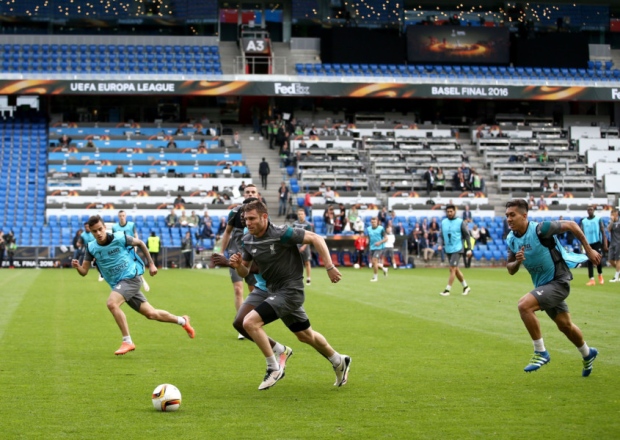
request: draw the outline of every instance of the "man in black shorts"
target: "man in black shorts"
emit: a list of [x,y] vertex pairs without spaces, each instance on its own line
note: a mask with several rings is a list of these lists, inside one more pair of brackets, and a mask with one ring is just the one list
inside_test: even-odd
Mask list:
[[[240,211],[241,204],[233,208],[229,214],[226,229],[222,237],[221,249],[231,255],[241,250],[241,239],[243,235],[243,231],[244,227],[242,223]],[[233,286],[235,298],[235,308],[237,312],[243,303],[243,282],[244,278],[240,277],[234,269],[230,268],[230,275]],[[249,199],[257,198],[258,194],[257,188],[253,184],[249,184],[244,189],[244,203]],[[254,290],[255,280],[253,275],[249,274],[245,279],[250,292]],[[242,340],[245,337],[239,332],[238,339]]]
[[[335,386],[343,386],[347,381],[351,358],[335,351],[321,334],[313,330],[303,307],[304,299],[303,266],[297,244],[312,244],[324,261],[331,261],[330,254],[324,239],[313,232],[286,226],[277,227],[270,223],[266,206],[257,200],[246,205],[244,209],[245,222],[249,232],[243,238],[243,252],[230,256],[230,265],[235,268],[240,276],[247,276],[253,261],[257,264],[260,273],[265,279],[270,296],[253,310],[245,316],[243,326],[266,358],[267,370],[263,381],[259,386],[259,390],[269,389],[284,377],[284,369],[279,365],[263,326],[280,318],[300,341],[310,345],[331,362],[336,374]],[[330,265],[325,268],[332,283],[340,282],[341,274],[334,265]]]

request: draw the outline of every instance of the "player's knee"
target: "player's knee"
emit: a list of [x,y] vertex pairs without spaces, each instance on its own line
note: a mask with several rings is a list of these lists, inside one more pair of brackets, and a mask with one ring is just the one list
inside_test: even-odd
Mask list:
[[107,308],[111,311],[113,311],[119,308],[118,304],[110,299],[109,299],[106,304]]
[[306,344],[311,344],[313,341],[314,337],[314,333],[310,330],[303,330],[305,331],[296,332],[295,334],[299,341]]
[[151,310],[147,310],[142,312],[143,316],[150,320],[156,320],[158,317],[158,313],[156,310],[152,309]]
[[243,318],[235,318],[232,325],[238,332],[241,332],[245,330],[244,327],[244,322]]

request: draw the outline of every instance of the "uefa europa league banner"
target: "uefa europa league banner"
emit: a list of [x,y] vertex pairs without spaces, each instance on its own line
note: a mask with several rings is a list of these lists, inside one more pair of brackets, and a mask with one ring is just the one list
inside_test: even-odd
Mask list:
[[128,81],[100,80],[0,80],[0,95],[131,95],[154,94],[172,95],[235,96],[348,97],[371,98],[435,98],[458,99],[498,99],[586,101],[613,101],[620,100],[620,87],[548,86],[518,86],[455,84],[361,83],[239,81],[184,81],[132,80]]

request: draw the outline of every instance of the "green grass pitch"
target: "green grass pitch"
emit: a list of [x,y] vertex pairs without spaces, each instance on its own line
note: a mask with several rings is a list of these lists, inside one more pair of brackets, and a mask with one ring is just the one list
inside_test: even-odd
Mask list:
[[[448,269],[391,270],[388,277],[370,284],[371,270],[343,270],[343,282],[332,286],[323,269],[314,269],[312,286],[306,289],[306,307],[314,329],[324,334],[335,349],[353,357],[348,385],[335,389],[332,365],[308,346],[302,344],[278,321],[267,326],[268,334],[294,349],[285,378],[269,391],[258,391],[266,365],[258,349],[250,341],[238,341],[231,325],[234,314],[232,287],[226,270],[167,270],[150,279],[151,291],[146,295],[155,307],[190,316],[198,336],[192,341],[179,326],[149,321],[123,305],[137,350],[124,356],[113,356],[122,339],[105,302],[110,289],[92,272],[84,279],[73,270],[0,270],[0,439],[127,439],[170,438],[197,439],[316,439],[339,438],[458,439],[481,438],[514,439],[620,439],[620,323],[620,284],[586,287],[586,269],[577,269],[568,301],[575,323],[582,328],[587,342],[601,351],[590,378],[581,378],[581,356],[544,313],[538,313],[552,362],[530,375],[522,371],[534,350],[516,309],[517,301],[532,285],[524,270],[511,278],[504,269],[465,269],[472,293],[464,297],[457,282],[450,297],[439,296],[447,281]],[[149,394],[160,383],[172,383],[182,390],[183,404],[177,413],[159,413],[153,409]],[[613,273],[607,268],[605,280]]]

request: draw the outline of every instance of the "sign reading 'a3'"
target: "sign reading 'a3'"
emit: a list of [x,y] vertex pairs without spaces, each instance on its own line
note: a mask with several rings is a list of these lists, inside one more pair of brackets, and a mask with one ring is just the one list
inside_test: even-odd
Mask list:
[[243,41],[244,52],[248,54],[269,54],[269,49],[268,42],[266,39],[254,38],[244,38]]

